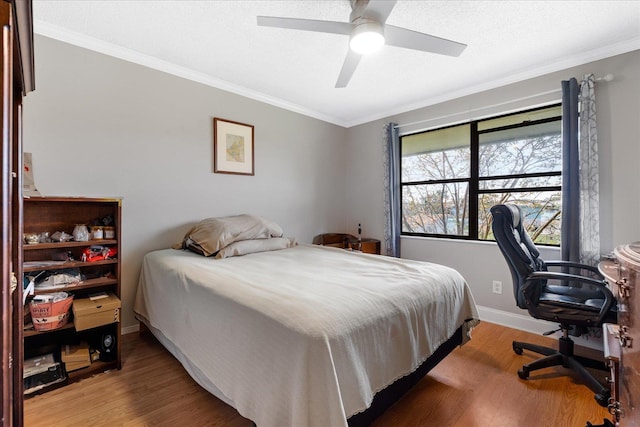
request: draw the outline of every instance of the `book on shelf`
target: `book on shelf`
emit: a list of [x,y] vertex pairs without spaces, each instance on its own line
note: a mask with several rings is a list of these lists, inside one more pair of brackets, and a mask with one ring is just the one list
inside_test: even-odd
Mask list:
[[24,361],[23,377],[24,395],[30,394],[66,380],[67,376],[64,368],[62,364],[55,361],[52,353],[29,359]]

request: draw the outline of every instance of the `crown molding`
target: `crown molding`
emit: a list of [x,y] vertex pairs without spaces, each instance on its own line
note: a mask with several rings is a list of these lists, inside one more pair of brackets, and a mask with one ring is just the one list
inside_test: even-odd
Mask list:
[[126,48],[75,32],[38,20],[34,20],[34,33],[73,45],[120,59],[183,78],[274,106],[323,121],[344,127],[344,122],[335,117],[325,115],[296,104],[252,90],[206,74],[184,67]]
[[193,81],[303,115],[343,127],[348,128],[409,112],[484,91],[493,89],[610,57],[640,49],[640,36],[616,44],[578,54],[547,64],[505,77],[485,82],[481,84],[462,88],[444,95],[432,97],[423,101],[349,121],[323,114],[305,107],[204,74],[145,54],[56,26],[36,19],[34,23],[34,33],[44,36],[150,68]]
[[351,127],[427,107],[477,93],[497,88],[555,72],[565,70],[577,66],[637,50],[640,50],[640,36],[616,44],[570,56],[561,60],[505,77],[485,82],[481,84],[467,87],[439,96],[429,98],[418,103],[410,104],[402,107],[352,121],[346,122],[345,127]]

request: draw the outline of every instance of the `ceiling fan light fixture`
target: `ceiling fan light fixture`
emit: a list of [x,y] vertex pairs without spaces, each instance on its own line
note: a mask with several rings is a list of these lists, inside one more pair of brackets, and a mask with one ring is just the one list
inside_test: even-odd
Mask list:
[[355,27],[350,36],[350,48],[355,52],[359,54],[367,54],[375,52],[382,48],[385,43],[383,29],[381,24],[372,20],[365,20],[356,26]]

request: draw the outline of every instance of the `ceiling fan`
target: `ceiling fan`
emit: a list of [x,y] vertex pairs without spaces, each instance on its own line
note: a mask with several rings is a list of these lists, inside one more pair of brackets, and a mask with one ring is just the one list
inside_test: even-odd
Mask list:
[[381,48],[383,44],[451,56],[459,56],[468,45],[426,34],[386,24],[384,24],[398,0],[350,0],[352,10],[349,22],[340,22],[280,17],[258,16],[257,21],[258,26],[264,26],[329,33],[346,35],[350,36],[350,47],[339,75],[335,87],[340,88],[346,87],[363,55]]

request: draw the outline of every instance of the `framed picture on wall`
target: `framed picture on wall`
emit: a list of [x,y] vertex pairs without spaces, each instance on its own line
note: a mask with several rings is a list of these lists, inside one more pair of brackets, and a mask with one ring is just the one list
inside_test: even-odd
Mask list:
[[255,126],[219,118],[213,118],[214,136],[214,173],[221,173],[245,175],[254,175],[254,127]]

